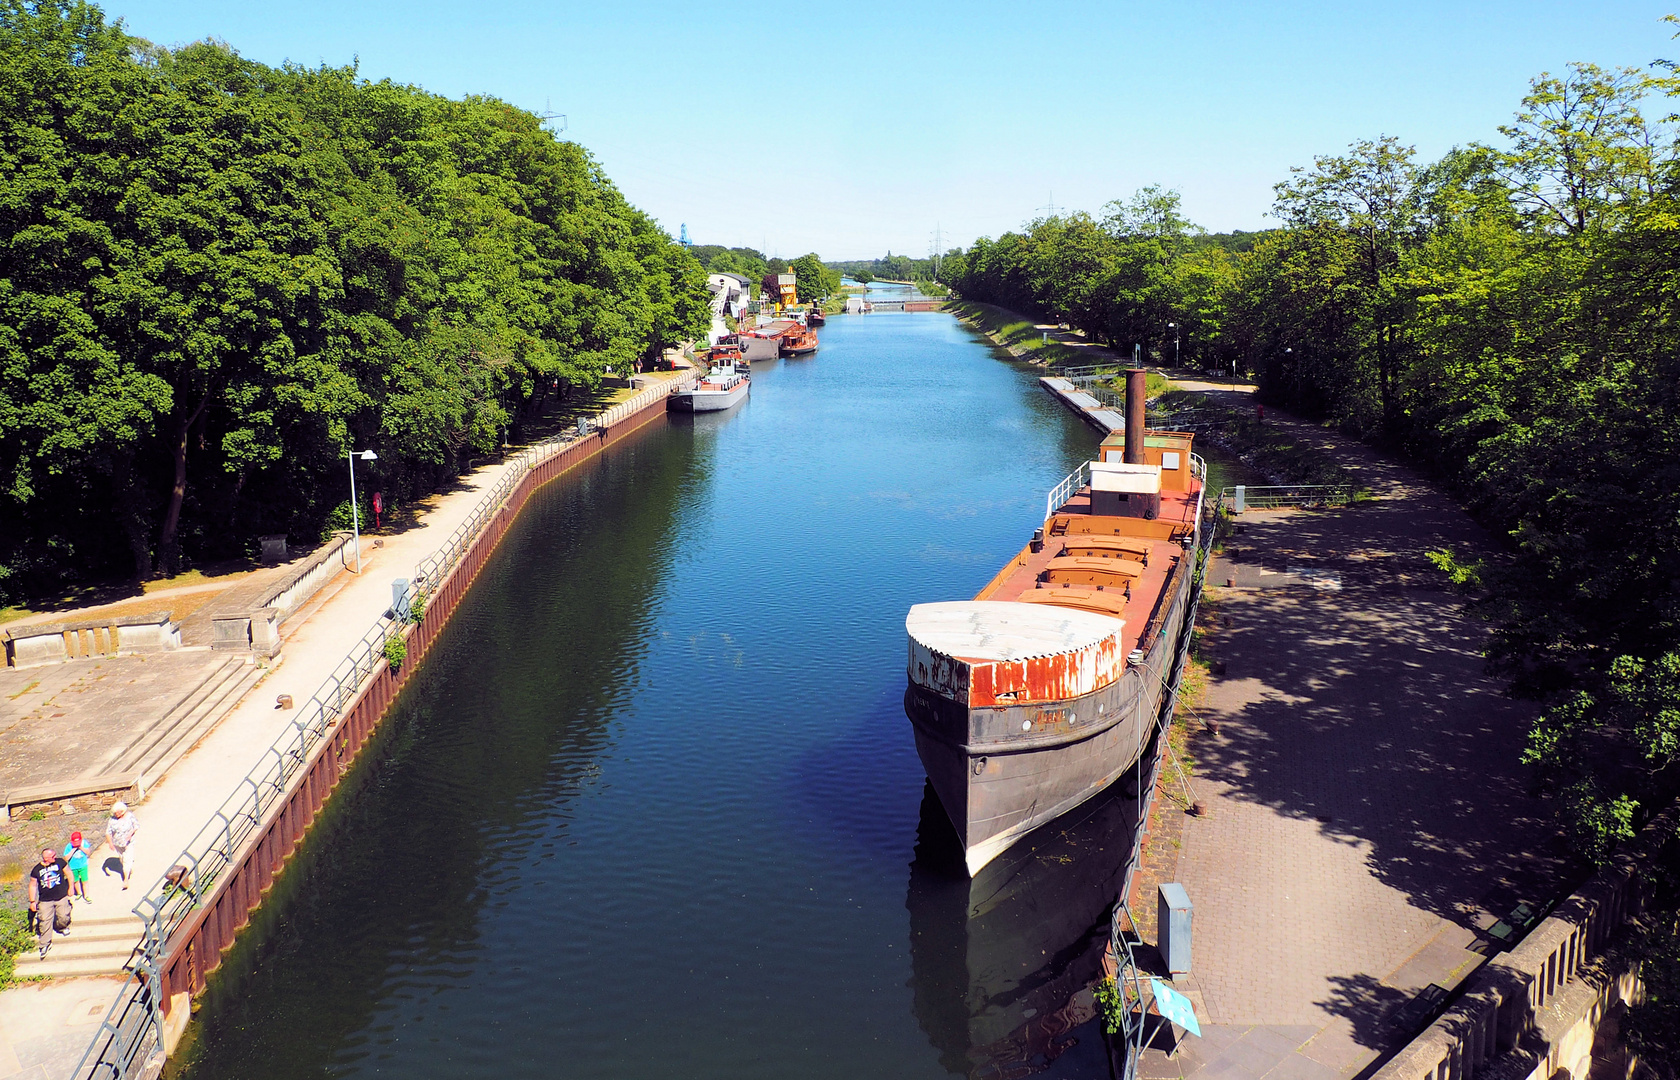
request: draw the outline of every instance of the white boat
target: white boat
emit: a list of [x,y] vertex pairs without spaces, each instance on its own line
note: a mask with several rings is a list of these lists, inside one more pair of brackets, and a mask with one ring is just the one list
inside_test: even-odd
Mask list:
[[733,357],[715,355],[721,348],[714,353],[708,373],[692,388],[675,392],[670,397],[668,407],[671,411],[696,413],[727,410],[738,404],[748,396],[750,379],[746,372],[737,367],[738,349]]

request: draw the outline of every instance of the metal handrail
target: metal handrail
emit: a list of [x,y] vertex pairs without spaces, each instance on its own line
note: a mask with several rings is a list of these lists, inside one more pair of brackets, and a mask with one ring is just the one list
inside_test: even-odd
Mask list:
[[1249,509],[1274,509],[1287,507],[1344,505],[1353,501],[1359,489],[1355,484],[1311,485],[1286,485],[1240,486],[1224,489],[1221,494],[1229,497],[1234,511],[1239,513]]
[[[1128,934],[1120,928],[1122,915],[1133,925],[1128,900],[1139,864],[1141,844],[1148,822],[1148,808],[1153,804],[1160,766],[1162,740],[1167,739],[1199,607],[1206,570],[1216,530],[1214,526],[1226,499],[1224,490],[1208,505],[1205,486],[1198,494],[1197,519],[1201,529],[1194,550],[1195,558],[1187,603],[1169,669],[1162,677],[1165,694],[1151,731],[1156,751],[1149,767],[1147,788],[1143,782],[1143,753],[1137,759],[1139,812],[1134,826],[1121,888],[1110,918],[1110,946],[1117,963],[1115,982],[1122,997],[1120,1013],[1121,1043],[1125,1058],[1118,1080],[1136,1080],[1147,1019],[1141,976]],[[1206,462],[1192,454],[1192,474],[1205,476]]]
[[[386,665],[385,644],[391,634],[409,621],[409,612],[388,612],[379,616],[310,698],[290,727],[279,735],[216,812],[171,864],[188,866],[193,884],[190,889],[177,887],[163,874],[132,908],[145,925],[137,949],[139,969],[120,990],[72,1076],[78,1080],[123,1080],[137,1073],[138,1057],[162,1045],[161,972],[171,938],[198,908],[200,900],[237,862],[238,856],[261,829],[269,810],[284,798],[311,755],[357,697],[360,689]],[[531,471],[585,437],[580,434],[553,437],[518,452],[509,466],[434,554],[421,559],[412,578],[415,595],[424,603],[464,557],[471,544]],[[605,429],[692,381],[692,375],[653,386],[596,416],[596,426]],[[157,1031],[151,1044],[133,1033],[138,1008]]]
[[[1142,990],[1142,980],[1129,935],[1120,929],[1121,916],[1125,916],[1127,922],[1136,926],[1124,893],[1111,914],[1110,941],[1117,960],[1115,982],[1121,996],[1120,1019],[1120,1039],[1123,1049],[1124,1059],[1119,1080],[1136,1080],[1138,1065],[1141,1057],[1146,1016]],[[1133,1013],[1134,1003],[1137,1011]]]
[[1118,361],[1107,364],[1087,365],[1071,367],[1056,367],[1052,364],[1051,371],[1052,377],[1060,377],[1074,381],[1095,377],[1105,372],[1113,373],[1124,369],[1130,365]]
[[1090,481],[1090,461],[1081,463],[1075,470],[1049,491],[1047,498],[1045,520],[1054,515],[1056,508],[1063,504]]

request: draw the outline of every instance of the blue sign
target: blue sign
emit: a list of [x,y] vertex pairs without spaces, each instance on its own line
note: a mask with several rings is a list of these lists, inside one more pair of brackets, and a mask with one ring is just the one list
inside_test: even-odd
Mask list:
[[1201,1033],[1192,1002],[1188,998],[1167,986],[1157,979],[1150,979],[1156,1009],[1161,1016],[1199,1038]]

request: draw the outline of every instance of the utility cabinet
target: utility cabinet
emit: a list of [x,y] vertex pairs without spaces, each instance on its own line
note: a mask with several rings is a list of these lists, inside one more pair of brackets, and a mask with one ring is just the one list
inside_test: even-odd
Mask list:
[[1159,885],[1158,916],[1158,945],[1169,972],[1175,975],[1191,972],[1192,914],[1193,908],[1185,888],[1177,882]]

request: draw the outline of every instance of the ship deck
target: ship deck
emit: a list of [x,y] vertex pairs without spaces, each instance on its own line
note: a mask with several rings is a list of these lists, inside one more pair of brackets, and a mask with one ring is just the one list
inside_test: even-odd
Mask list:
[[[1125,624],[1123,639],[1126,650],[1149,645],[1139,640],[1155,611],[1172,569],[1186,552],[1176,537],[1194,533],[1199,488],[1186,492],[1162,491],[1160,514],[1155,520],[1091,515],[1090,488],[1080,489],[1045,522],[1044,547],[1036,553],[1027,547],[974,599],[997,601],[1018,601],[1031,591],[1061,587],[1037,580],[1049,565],[1080,532],[1100,530],[1097,535],[1123,535],[1148,541],[1150,555],[1140,577],[1133,580],[1121,617]],[[1053,524],[1062,518],[1068,519],[1068,532],[1053,535]],[[1122,590],[1110,587],[1102,590],[1107,597],[1124,595]]]

